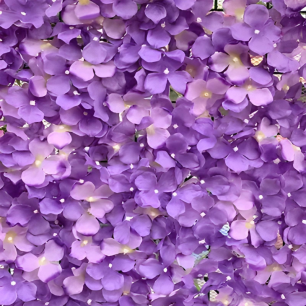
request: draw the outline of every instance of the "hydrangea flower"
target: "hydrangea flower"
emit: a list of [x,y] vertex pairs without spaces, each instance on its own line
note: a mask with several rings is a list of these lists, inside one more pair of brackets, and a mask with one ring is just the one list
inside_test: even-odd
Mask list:
[[269,52],[273,50],[273,45],[279,38],[281,30],[276,26],[275,26],[273,22],[269,17],[269,13],[266,7],[262,5],[256,4],[252,4],[247,7],[244,14],[244,23],[237,23],[231,27],[232,34],[235,39],[242,41],[249,41],[249,48],[254,52],[260,55],[264,55]]
[[64,254],[63,247],[59,246],[54,240],[51,240],[46,243],[44,252],[38,257],[33,254],[29,253],[21,256],[17,258],[16,265],[18,268],[28,273],[24,273],[25,279],[29,278],[30,279],[36,279],[37,277],[43,282],[47,282],[53,279],[60,274],[62,270],[61,266],[59,262],[62,258]]
[[0,305],[56,305],[81,306],[86,305],[155,306],[174,305],[303,306],[304,300],[306,226],[305,197],[306,108],[305,103],[305,49],[303,9],[306,5],[304,0],[265,1],[241,0],[220,1],[200,0],[149,1],[141,0],[32,0],[0,0],[0,197]]
[[233,83],[238,85],[243,83],[249,76],[248,63],[248,50],[247,46],[243,45],[241,43],[234,45],[229,45],[225,46],[224,50],[226,53],[221,52],[217,52],[211,56],[211,64],[210,66],[212,70],[218,72],[222,72],[226,69],[226,74],[229,80]]

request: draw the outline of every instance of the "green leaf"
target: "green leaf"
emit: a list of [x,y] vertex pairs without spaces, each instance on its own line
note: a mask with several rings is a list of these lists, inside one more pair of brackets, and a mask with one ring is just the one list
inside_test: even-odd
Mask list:
[[0,131],[1,129],[5,134],[7,131],[7,125],[3,125],[5,126],[0,127]]
[[194,284],[196,288],[198,291],[199,293],[201,289],[201,288],[199,284],[198,285],[198,280],[196,279],[194,279]]
[[170,99],[172,102],[176,102],[178,98],[182,97],[182,95],[176,91],[171,87],[170,88]]

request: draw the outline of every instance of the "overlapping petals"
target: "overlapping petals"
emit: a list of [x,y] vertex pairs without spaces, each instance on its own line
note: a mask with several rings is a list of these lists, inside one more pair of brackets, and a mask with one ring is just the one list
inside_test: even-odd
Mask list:
[[182,0],[160,1],[138,0],[0,0],[0,305],[48,306],[150,306],[223,306],[305,306],[306,223],[305,184],[306,123],[305,90],[306,75],[305,0],[254,1],[250,0]]

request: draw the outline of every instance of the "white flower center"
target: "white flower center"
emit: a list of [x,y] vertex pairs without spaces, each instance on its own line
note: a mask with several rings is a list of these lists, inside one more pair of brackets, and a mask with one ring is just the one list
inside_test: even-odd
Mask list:
[[35,106],[36,102],[34,101],[30,101],[30,105]]
[[158,194],[159,192],[156,188],[154,191],[155,194]]
[[25,12],[21,12],[21,13],[24,17],[26,14]]
[[202,19],[199,17],[196,19],[198,23],[202,22]]
[[169,74],[169,69],[167,67],[164,71],[164,75],[165,73],[166,75]]
[[260,200],[264,198],[263,197],[262,195],[259,195],[259,198]]
[[13,280],[11,283],[12,286],[15,286],[16,284],[15,280],[14,282]]
[[254,33],[257,34],[261,33],[260,32],[260,30],[256,29],[255,29]]
[[70,73],[69,70],[66,70],[65,73],[67,75]]

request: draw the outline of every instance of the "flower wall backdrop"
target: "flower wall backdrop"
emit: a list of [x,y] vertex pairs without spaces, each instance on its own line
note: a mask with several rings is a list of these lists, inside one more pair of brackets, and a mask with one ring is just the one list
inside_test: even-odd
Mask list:
[[223,306],[305,306],[306,298],[306,101],[304,82],[306,78],[306,23],[304,11],[306,0],[274,0],[270,1],[244,0],[57,0],[0,0],[0,264],[0,305],[34,306],[150,306]]

